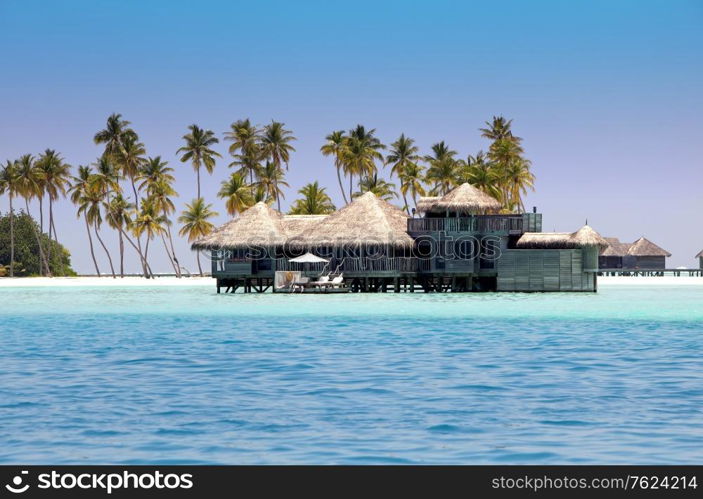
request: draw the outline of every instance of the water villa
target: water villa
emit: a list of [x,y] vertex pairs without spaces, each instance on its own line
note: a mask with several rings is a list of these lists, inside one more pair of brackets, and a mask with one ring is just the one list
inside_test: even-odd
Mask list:
[[703,269],[703,250],[696,255],[696,258],[700,259],[699,260],[699,267],[702,271]]
[[620,242],[618,238],[605,238],[608,244],[601,252],[599,258],[599,267],[602,269],[626,269],[661,270],[666,269],[666,257],[672,257],[670,253],[647,239],[643,237],[630,244]]
[[541,233],[542,215],[538,213],[500,214],[501,203],[469,184],[462,184],[443,197],[422,197],[412,217],[400,209],[370,193],[359,196],[352,203],[329,215],[284,215],[261,202],[193,244],[193,249],[210,251],[212,256],[212,275],[216,279],[218,292],[234,292],[241,288],[244,292],[315,292],[320,293],[365,292],[572,291],[597,291],[598,255],[609,243],[587,225],[572,233]]

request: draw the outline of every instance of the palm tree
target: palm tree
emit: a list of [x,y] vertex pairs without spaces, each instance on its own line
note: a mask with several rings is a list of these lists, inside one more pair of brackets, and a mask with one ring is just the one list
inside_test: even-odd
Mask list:
[[289,212],[290,214],[303,215],[329,214],[335,211],[335,207],[332,203],[330,197],[326,194],[325,189],[319,186],[317,181],[307,184],[298,191],[304,198],[295,201]]
[[513,135],[511,130],[512,120],[507,120],[502,116],[494,116],[491,122],[485,122],[486,128],[480,128],[481,136],[495,141],[497,140],[508,139],[515,141],[516,143],[520,143],[522,139]]
[[129,178],[134,196],[135,207],[138,209],[139,197],[136,186],[135,180],[139,174],[141,167],[146,163],[146,151],[144,145],[138,139],[135,134],[134,136],[130,135],[126,137],[122,147],[122,151],[119,160],[119,164],[125,177]]
[[[136,180],[142,168],[147,161],[146,156],[146,151],[143,143],[139,142],[136,134],[126,136],[122,145],[122,152],[119,161],[124,176],[129,179],[134,197],[134,209],[139,211],[139,194],[136,185]],[[137,249],[142,261],[142,266],[145,277],[149,277],[145,262],[143,260],[142,251],[141,238],[137,236]],[[121,230],[121,237],[126,236],[125,230]]]
[[334,164],[336,169],[339,185],[345,204],[348,204],[346,193],[342,183],[341,172],[343,166],[343,162],[342,158],[344,149],[347,146],[345,132],[341,130],[335,131],[325,137],[326,142],[320,149],[324,156],[334,156],[335,159]]
[[[176,191],[172,187],[169,181],[162,179],[149,186],[147,190],[154,204],[156,211],[161,214],[165,230],[161,235],[167,255],[171,261],[177,277],[181,278],[180,265],[176,255],[170,228],[171,222],[168,216],[175,211],[175,206],[170,196],[176,195]],[[164,236],[164,232],[167,236],[170,244],[170,252]]]
[[[385,160],[386,164],[391,165],[391,173],[396,175],[400,180],[404,177],[405,170],[413,167],[417,167],[417,162],[420,158],[418,154],[419,149],[414,145],[414,140],[402,134],[397,140],[391,144],[391,150]],[[407,189],[403,190],[403,185],[401,181],[401,191],[405,205],[405,209],[409,213],[406,195]]]
[[[422,196],[427,195],[423,184],[424,180],[423,171],[424,171],[423,167],[418,164],[413,162],[408,164],[404,169],[399,178],[400,182],[400,190],[403,196],[406,201],[407,194],[410,193],[416,209],[417,207],[417,197],[418,195]],[[406,211],[409,213],[407,200],[406,202]]]
[[231,131],[225,133],[225,140],[233,141],[229,148],[229,153],[234,157],[234,161],[228,166],[239,166],[239,173],[248,174],[250,178],[250,184],[254,184],[254,175],[257,173],[262,155],[260,142],[260,131],[252,124],[248,118],[231,124]]
[[155,157],[149,157],[140,169],[136,179],[142,182],[138,185],[140,190],[145,189],[147,190],[147,195],[150,195],[149,187],[159,182],[164,181],[170,184],[175,181],[175,177],[170,173],[174,171],[174,169],[167,166],[168,162],[162,160],[160,155]]
[[119,237],[120,267],[120,277],[124,278],[124,240],[123,235],[124,229],[131,222],[129,212],[134,206],[125,199],[120,192],[111,199],[109,203],[105,203],[106,217],[106,221],[110,227],[118,231]]
[[112,159],[106,156],[100,156],[94,164],[95,170],[91,181],[95,183],[97,189],[101,191],[107,203],[111,194],[121,192],[121,188],[119,183],[120,173]]
[[508,195],[507,199],[509,204],[505,207],[511,206],[519,210],[520,213],[525,211],[524,202],[521,195],[526,193],[528,189],[534,190],[534,183],[535,177],[530,171],[530,161],[523,158],[517,158],[508,163],[503,173]]
[[118,230],[120,235],[120,249],[121,253],[120,272],[121,277],[123,277],[123,239],[126,239],[138,254],[142,267],[144,278],[150,278],[150,272],[141,249],[128,235],[127,230],[131,229],[133,223],[131,214],[135,208],[134,204],[128,202],[121,194],[116,194],[106,207],[106,221],[112,228]]
[[220,157],[222,156],[210,147],[219,142],[213,131],[201,129],[197,125],[193,124],[188,127],[190,132],[182,137],[187,145],[178,149],[177,153],[183,153],[180,159],[183,163],[190,161],[196,173],[197,179],[197,197],[201,198],[200,179],[200,169],[203,165],[208,173],[212,175],[215,165],[215,157]]
[[519,143],[508,138],[502,138],[494,141],[489,148],[488,157],[495,166],[496,173],[500,181],[499,185],[503,202],[508,203],[511,197],[509,182],[507,181],[509,168],[515,163],[519,163],[523,160],[522,156],[523,150]]
[[130,122],[122,119],[121,114],[113,113],[107,118],[106,128],[96,133],[94,137],[95,144],[105,144],[104,155],[114,160],[118,159],[124,153],[124,143],[129,137],[137,141],[137,134],[129,127]]
[[73,178],[73,182],[69,190],[71,194],[71,201],[79,207],[77,214],[78,219],[83,214],[89,239],[90,251],[97,275],[101,275],[94,252],[94,248],[87,213],[89,208],[87,198],[87,192],[90,187],[92,172],[90,166],[79,166],[77,176]]
[[343,151],[343,162],[346,172],[350,177],[349,196],[352,197],[353,182],[352,181],[354,174],[360,177],[373,175],[377,170],[375,162],[383,160],[383,154],[379,151],[386,147],[374,136],[375,128],[368,131],[361,125],[357,125],[357,127],[349,132],[347,139],[347,144]]
[[46,149],[44,153],[38,157],[37,167],[41,170],[44,189],[49,199],[49,238],[52,239],[52,233],[55,241],[58,242],[54,221],[53,210],[53,202],[57,200],[60,196],[65,196],[70,183],[70,172],[71,166],[63,161],[60,155],[51,149]]
[[474,156],[469,155],[466,162],[462,164],[461,170],[459,174],[459,183],[467,182],[482,191],[500,201],[502,201],[501,180],[499,173],[494,163],[488,159],[483,151],[480,151]]
[[148,253],[150,241],[157,235],[163,235],[164,231],[163,225],[165,222],[163,216],[160,214],[155,202],[151,197],[147,197],[141,204],[141,208],[132,225],[132,231],[136,237],[140,237],[145,234],[147,238],[144,253],[144,259],[149,269],[148,258]]
[[247,185],[242,173],[232,173],[229,179],[222,182],[218,197],[226,200],[226,208],[228,213],[233,216],[246,210],[252,203],[251,187]]
[[419,148],[413,145],[415,141],[403,134],[395,141],[391,145],[391,149],[389,153],[386,157],[386,164],[391,165],[391,173],[400,176],[407,165],[417,162],[420,158],[418,154]]
[[[193,200],[191,204],[186,204],[186,208],[178,219],[178,223],[184,224],[179,231],[180,237],[187,236],[188,242],[192,242],[211,233],[214,229],[214,225],[207,220],[219,214],[211,210],[212,204],[206,204],[202,197]],[[196,258],[200,275],[203,275],[200,259],[200,251],[198,249]]]
[[[18,159],[17,163],[17,167],[19,191],[20,195],[25,199],[25,203],[27,214],[30,214],[29,203],[31,199],[41,197],[43,173],[36,165],[34,157],[30,154],[25,154]],[[37,242],[40,259],[40,266],[46,274],[50,276],[50,269],[42,247],[40,235],[33,224],[33,231]]]
[[7,160],[5,164],[0,171],[0,194],[7,192],[9,198],[10,218],[10,277],[14,277],[14,251],[15,247],[14,230],[14,217],[13,200],[20,192],[19,177],[16,162]]
[[279,211],[280,211],[280,198],[284,196],[280,186],[289,187],[289,185],[284,179],[283,173],[280,167],[269,161],[267,161],[265,166],[260,171],[258,179],[255,185],[263,190],[267,199],[272,201],[276,199]]
[[[269,158],[277,170],[281,171],[281,164],[285,163],[287,172],[290,158],[290,153],[295,151],[295,148],[289,143],[297,139],[292,134],[292,132],[284,128],[284,123],[273,121],[270,124],[265,126],[261,140],[261,147],[264,158]],[[281,191],[278,187],[279,179],[283,179],[282,172],[280,177],[277,175],[273,177],[274,181],[274,189],[270,192],[277,203],[278,210],[281,210],[279,195]]]
[[81,207],[84,211],[88,225],[93,227],[94,233],[107,256],[111,271],[112,277],[116,278],[113,262],[109,251],[100,234],[99,230],[103,221],[101,209],[109,202],[105,189],[106,184],[103,176],[98,174],[94,174],[89,178],[87,187],[82,197]]
[[426,177],[427,181],[433,185],[431,193],[434,195],[443,195],[447,193],[456,185],[457,179],[457,161],[453,158],[457,153],[446,145],[444,141],[432,145],[433,154],[425,157],[425,161],[429,164]]
[[395,189],[395,185],[377,177],[379,176],[375,172],[373,175],[364,177],[359,183],[360,192],[355,193],[355,198],[367,192],[371,192],[381,199],[388,201],[398,196],[394,189]]

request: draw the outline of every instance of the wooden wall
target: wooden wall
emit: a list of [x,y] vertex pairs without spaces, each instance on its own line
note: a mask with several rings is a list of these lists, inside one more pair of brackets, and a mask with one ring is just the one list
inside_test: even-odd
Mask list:
[[644,269],[666,269],[665,256],[639,256],[635,258],[635,263],[633,268]]
[[517,249],[504,251],[497,262],[498,275],[497,280],[498,291],[595,291],[596,287],[595,273],[583,271],[583,249]]
[[623,261],[622,257],[616,256],[599,256],[599,268],[604,269],[614,269],[623,267]]

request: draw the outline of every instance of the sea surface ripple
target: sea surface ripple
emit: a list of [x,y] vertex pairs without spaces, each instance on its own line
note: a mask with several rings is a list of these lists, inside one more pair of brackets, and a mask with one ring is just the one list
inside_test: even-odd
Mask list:
[[0,463],[120,463],[394,464],[413,463],[537,464],[657,464],[701,463],[703,446],[703,289],[606,288],[595,294],[406,294],[323,296],[217,295],[209,288],[0,288]]

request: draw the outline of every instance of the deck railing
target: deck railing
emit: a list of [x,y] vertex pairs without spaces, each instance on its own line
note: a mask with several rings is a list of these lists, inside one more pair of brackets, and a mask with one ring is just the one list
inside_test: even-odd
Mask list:
[[302,270],[314,272],[322,272],[325,268],[329,266],[327,262],[308,263],[303,264],[290,262],[288,259],[283,258],[279,258],[275,260],[275,270],[280,271],[300,271]]
[[480,215],[468,217],[428,218],[414,218],[408,219],[408,233],[439,232],[476,232],[480,233],[503,232],[511,234],[519,234],[523,232],[523,215]]
[[388,272],[415,272],[418,268],[418,259],[413,257],[398,257],[378,258],[360,257],[362,258],[350,257],[344,258],[332,258],[329,263],[322,262],[318,263],[302,264],[292,263],[287,260],[282,258],[276,259],[275,269],[279,271],[300,270],[312,272],[363,272],[367,271]]

